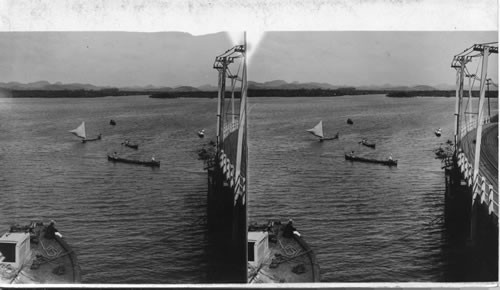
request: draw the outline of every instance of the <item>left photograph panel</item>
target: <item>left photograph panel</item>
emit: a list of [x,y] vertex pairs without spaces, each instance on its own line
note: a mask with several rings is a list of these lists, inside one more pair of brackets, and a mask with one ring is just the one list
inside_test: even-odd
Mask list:
[[247,218],[246,185],[247,176],[246,97],[246,44],[243,31],[235,38],[224,32],[196,36],[181,32],[137,33],[122,32],[2,32],[0,36],[0,184],[0,284],[136,284],[245,283],[247,278]]

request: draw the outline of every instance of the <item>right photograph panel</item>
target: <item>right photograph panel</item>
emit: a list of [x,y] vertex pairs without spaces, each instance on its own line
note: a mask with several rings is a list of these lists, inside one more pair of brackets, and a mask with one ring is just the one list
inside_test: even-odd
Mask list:
[[248,151],[246,192],[247,212],[247,282],[252,283],[371,282],[475,282],[498,281],[498,31],[448,32],[409,31],[335,32],[283,32],[247,33],[247,70],[246,127],[249,137],[241,139]]

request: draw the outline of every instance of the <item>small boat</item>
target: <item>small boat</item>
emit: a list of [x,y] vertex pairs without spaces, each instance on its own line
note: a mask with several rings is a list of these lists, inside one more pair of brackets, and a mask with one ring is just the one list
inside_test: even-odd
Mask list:
[[442,131],[440,127],[439,129],[435,130],[435,134],[438,138],[439,137],[442,135]]
[[320,270],[313,251],[294,227],[291,219],[288,223],[284,224],[279,221],[275,221],[264,225],[250,225],[248,233],[248,268],[247,277],[248,283],[299,283],[320,282]]
[[198,135],[201,139],[202,138],[205,136],[205,130],[203,129],[199,131],[198,130]]
[[123,145],[130,148],[137,150],[139,146],[138,144],[133,144],[129,143],[129,142],[127,139],[126,141],[121,144]]
[[76,129],[69,131],[71,133],[75,135],[80,138],[81,138],[83,144],[84,143],[91,141],[94,141],[101,140],[102,136],[100,133],[97,137],[88,139],[86,136],[85,122],[82,122]]
[[367,142],[364,138],[363,140],[358,143],[368,147],[375,149],[376,145],[375,143],[371,143]]
[[306,130],[308,132],[314,135],[315,136],[319,137],[319,141],[321,142],[325,140],[331,140],[338,139],[339,137],[339,133],[332,137],[325,137],[323,134],[323,128],[322,121],[320,121],[317,125],[310,129]]
[[160,161],[153,160],[147,161],[137,160],[121,158],[116,156],[108,155],[107,157],[109,161],[124,163],[135,164],[148,166],[153,167],[160,167]]
[[116,123],[112,118],[109,123],[111,125],[115,126],[116,124]]
[[347,124],[352,125],[353,123],[353,122],[349,117],[347,120]]
[[11,227],[9,231],[0,237],[0,285],[7,284],[64,284],[81,283],[81,277],[80,269],[75,252],[72,249],[66,242],[60,233],[55,228],[53,220],[47,226],[42,222],[32,222],[31,224],[23,226],[16,225]]
[[374,163],[381,164],[389,166],[397,166],[398,161],[396,160],[389,159],[387,160],[381,160],[371,159],[360,157],[353,156],[346,154],[345,155],[345,159],[348,160],[353,161],[357,161],[369,163]]

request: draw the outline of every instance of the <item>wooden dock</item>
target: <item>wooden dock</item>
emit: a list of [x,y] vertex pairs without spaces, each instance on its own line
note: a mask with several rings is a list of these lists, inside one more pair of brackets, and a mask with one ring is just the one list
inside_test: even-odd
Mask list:
[[[492,185],[494,189],[498,192],[498,123],[492,123],[484,125],[482,134],[481,151],[479,167],[479,174],[485,178],[487,183]],[[474,160],[475,150],[475,146],[476,130],[473,130],[462,138],[459,145],[468,160]]]

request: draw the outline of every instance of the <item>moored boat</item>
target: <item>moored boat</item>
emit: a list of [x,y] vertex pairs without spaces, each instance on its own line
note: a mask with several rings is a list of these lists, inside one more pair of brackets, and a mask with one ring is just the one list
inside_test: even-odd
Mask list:
[[439,137],[442,135],[442,131],[441,128],[437,128],[439,129],[435,130],[435,134],[438,138]]
[[347,124],[352,125],[353,123],[353,122],[349,117],[347,120]]
[[201,139],[202,138],[205,136],[205,130],[203,129],[199,131],[198,130],[198,135]]
[[386,160],[381,160],[365,158],[361,157],[353,156],[346,154],[345,155],[345,159],[348,160],[353,161],[357,161],[369,163],[374,163],[381,164],[389,166],[397,166],[398,162],[397,160],[388,159]]
[[0,284],[60,284],[81,283],[81,277],[80,269],[75,252],[72,249],[66,242],[60,233],[56,229],[52,220],[48,226],[41,222],[33,222],[29,225],[23,226],[12,226],[9,231],[0,237]]
[[364,139],[358,143],[368,147],[375,149],[376,145],[375,143],[370,143]]
[[320,282],[320,270],[313,251],[294,227],[291,219],[286,225],[278,221],[270,222],[265,225],[250,225],[248,235],[248,283],[299,283]]
[[160,167],[160,161],[153,160],[153,159],[149,161],[138,160],[121,158],[116,156],[108,155],[107,157],[109,161],[124,163],[135,164],[148,166],[153,167]]
[[110,121],[110,125],[111,125],[115,126],[116,124],[116,123],[112,118]]

